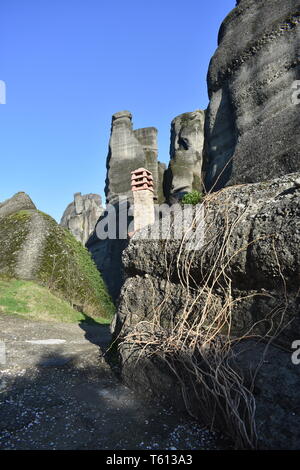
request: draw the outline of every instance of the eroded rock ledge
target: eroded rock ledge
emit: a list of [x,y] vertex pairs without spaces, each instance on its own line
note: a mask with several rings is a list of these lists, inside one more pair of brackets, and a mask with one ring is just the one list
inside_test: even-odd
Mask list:
[[[185,315],[187,305],[191,307],[188,322],[200,323],[204,308],[211,308],[202,327],[206,328],[219,312],[227,308],[229,284],[231,301],[230,316],[230,328],[227,324],[221,333],[232,338],[239,338],[245,335],[257,339],[243,339],[236,366],[241,369],[245,382],[249,381],[249,371],[263,359],[263,353],[266,343],[274,338],[265,354],[272,359],[259,368],[254,389],[259,446],[265,448],[297,448],[300,436],[296,422],[300,419],[298,392],[300,384],[300,368],[291,362],[291,343],[300,337],[300,306],[299,287],[300,283],[299,256],[300,228],[299,223],[300,203],[299,172],[267,182],[226,188],[206,198],[203,202],[205,226],[199,223],[193,229],[197,239],[203,238],[203,244],[196,250],[186,251],[181,240],[145,240],[145,229],[135,235],[123,255],[123,263],[127,278],[121,292],[119,306],[113,327],[115,335],[120,343],[120,357],[123,379],[142,394],[166,395],[179,406],[183,406],[179,383],[167,367],[157,363],[154,356],[137,363],[143,347],[124,340],[128,334],[152,329],[151,324],[159,311],[161,331],[172,331],[173,325]],[[158,221],[153,229],[158,233],[162,228]],[[175,227],[178,215],[174,214]]]

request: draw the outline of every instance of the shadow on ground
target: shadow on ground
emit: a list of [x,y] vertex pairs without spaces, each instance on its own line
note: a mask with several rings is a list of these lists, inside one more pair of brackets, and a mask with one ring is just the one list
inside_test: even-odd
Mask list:
[[[210,432],[185,415],[175,413],[174,409],[163,407],[158,403],[145,403],[118,380],[104,358],[104,354],[109,345],[110,339],[109,327],[90,321],[83,322],[79,325],[41,324],[37,325],[23,320],[12,320],[10,324],[2,324],[0,319],[1,336],[7,344],[7,363],[0,366],[0,449],[131,449],[207,449],[226,448],[227,444],[221,441],[218,435]],[[55,338],[60,344],[45,344],[37,337],[46,339]]]

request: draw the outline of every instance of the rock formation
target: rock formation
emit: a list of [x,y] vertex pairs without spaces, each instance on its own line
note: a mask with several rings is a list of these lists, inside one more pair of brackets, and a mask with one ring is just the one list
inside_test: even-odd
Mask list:
[[[117,220],[122,212],[127,220],[123,232],[119,233],[119,224],[117,228],[117,235],[116,239],[99,240],[96,229],[87,242],[87,246],[108,287],[111,296],[116,300],[123,282],[123,276],[121,262],[121,256],[124,249],[127,245],[128,226],[132,220],[132,216],[128,216],[129,210],[133,203],[131,187],[131,172],[141,167],[145,168],[152,173],[154,188],[154,200],[160,203],[164,201],[163,188],[165,165],[157,161],[157,130],[153,127],[132,130],[132,114],[127,111],[116,112],[112,117],[111,133],[107,161],[107,173],[105,191],[107,204],[113,205],[117,213]],[[125,200],[119,204],[119,198],[125,198]],[[103,218],[108,214],[104,211]]]
[[[171,234],[169,240],[145,239],[143,230],[135,234],[123,254],[123,262],[126,275],[113,328],[120,341],[129,333],[140,331],[148,336],[150,344],[153,333],[153,321],[155,314],[164,330],[159,330],[161,339],[186,317],[189,324],[200,325],[203,320],[202,332],[214,326],[222,311],[230,314],[230,328],[225,321],[222,330],[223,335],[229,332],[231,338],[240,338],[245,335],[262,338],[267,342],[273,337],[272,346],[267,350],[274,362],[259,369],[255,391],[258,397],[256,420],[260,448],[297,448],[300,439],[299,428],[296,423],[300,420],[298,390],[295,385],[288,387],[282,383],[300,384],[300,369],[291,365],[291,353],[282,351],[277,346],[290,350],[292,342],[300,337],[300,306],[299,301],[300,267],[299,251],[300,231],[299,223],[300,193],[298,181],[300,172],[267,182],[226,188],[204,200],[203,224],[194,224],[195,240],[203,240],[202,244],[187,252],[181,239],[173,239]],[[141,351],[135,341],[127,340],[120,345],[120,352],[123,377],[127,384],[144,394],[149,392],[159,395],[164,393],[180,402],[180,387],[166,366],[160,365],[148,358],[137,367],[136,360]],[[249,353],[240,354],[238,366],[245,377],[245,381],[249,380]],[[259,341],[252,359],[257,365],[262,359],[263,342]],[[159,234],[161,224],[158,220],[154,226]],[[272,413],[272,418],[267,423],[265,418]],[[209,307],[208,314],[204,317],[203,311]],[[248,343],[240,342],[247,351]],[[176,213],[173,225],[178,225]],[[227,312],[228,301],[231,308]]]
[[166,199],[172,203],[188,192],[195,190],[201,191],[202,187],[202,158],[204,138],[204,124],[205,112],[200,110],[182,114],[173,119],[171,126],[170,161],[166,176]]
[[[185,408],[211,425],[213,421],[223,432],[237,430],[236,439],[240,431],[239,424],[232,422],[234,401],[239,402],[238,413],[242,412],[245,426],[241,447],[277,449],[298,449],[300,440],[299,425],[299,406],[300,368],[292,362],[292,344],[300,338],[300,309],[299,296],[300,274],[299,243],[300,171],[298,126],[299,110],[293,98],[294,82],[299,79],[299,0],[269,1],[240,0],[222,24],[219,35],[219,46],[211,61],[208,74],[209,106],[205,117],[204,176],[205,189],[219,192],[205,196],[203,206],[196,208],[190,232],[197,246],[187,249],[188,240],[171,237],[162,240],[162,230],[171,225],[174,229],[183,223],[179,212],[154,223],[150,241],[144,229],[134,235],[123,255],[125,277],[112,330],[119,343],[120,371],[125,382],[143,395],[165,397],[179,407]],[[171,159],[166,180],[165,194],[171,202],[190,190],[200,174],[198,154],[194,166],[196,153],[189,151],[195,144],[181,115],[172,122]],[[210,369],[210,361],[216,361],[221,350],[227,359]],[[198,377],[195,371],[196,361],[202,372]],[[193,353],[193,363],[187,361]],[[226,374],[218,376],[220,369]],[[243,403],[242,394],[248,397]]]
[[30,197],[23,193],[19,193],[0,205],[0,275],[35,281],[47,286],[56,293],[60,292],[63,298],[73,305],[80,307],[86,313],[98,316],[108,316],[112,311],[113,307],[103,282],[87,250],[75,239],[71,233],[60,226],[49,216],[37,210]]
[[107,159],[107,174],[105,192],[108,203],[113,204],[118,203],[118,196],[126,196],[131,202],[132,200],[130,174],[130,172],[140,167],[146,168],[152,173],[154,182],[155,198],[161,191],[162,182],[158,180],[161,173],[157,159],[157,128],[151,127],[133,130],[132,125],[132,114],[126,110],[113,114],[112,120],[111,135],[109,145],[109,151]]
[[299,147],[299,105],[292,104],[293,84],[300,77],[299,58],[299,39],[300,5],[299,0],[274,0],[270,1],[240,0],[238,5],[227,17],[221,27],[219,35],[219,46],[210,63],[208,74],[208,88],[210,100],[205,126],[205,181],[207,189],[219,189],[225,185],[258,182],[300,170]]
[[74,196],[74,201],[68,205],[62,217],[60,224],[63,227],[68,229],[74,236],[74,237],[84,245],[87,241],[95,228],[97,222],[104,210],[102,206],[101,197],[96,194],[81,195],[81,193],[76,193]]
[[22,192],[18,192],[11,198],[7,200],[2,203],[0,203],[0,217],[5,217],[22,210],[36,210],[36,207],[30,198],[26,193]]

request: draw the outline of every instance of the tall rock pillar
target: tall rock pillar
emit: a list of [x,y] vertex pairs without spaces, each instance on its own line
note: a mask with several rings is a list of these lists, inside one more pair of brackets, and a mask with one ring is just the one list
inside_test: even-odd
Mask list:
[[267,1],[247,0],[239,0],[235,9],[231,11],[222,24],[219,34],[219,46],[211,60],[208,73],[208,89],[210,101],[205,122],[205,156],[206,190],[217,190],[225,186],[258,182],[280,177],[300,170],[299,147],[299,104],[293,98],[300,75],[299,45],[300,41],[300,0],[271,0]]
[[167,171],[165,192],[166,198],[170,203],[175,202],[183,197],[187,193],[196,190],[201,191],[202,187],[202,158],[204,138],[204,127],[205,111],[200,110],[195,111],[182,114],[173,119],[171,126],[170,163]]

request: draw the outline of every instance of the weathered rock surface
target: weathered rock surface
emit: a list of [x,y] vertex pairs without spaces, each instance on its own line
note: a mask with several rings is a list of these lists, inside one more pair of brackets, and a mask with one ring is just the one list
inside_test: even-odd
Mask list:
[[[117,214],[117,231],[115,239],[99,239],[97,235],[97,227],[87,242],[87,246],[92,255],[95,262],[105,281],[111,296],[116,300],[123,282],[123,276],[121,259],[122,253],[127,245],[127,239],[128,227],[133,218],[128,214],[133,202],[131,186],[131,172],[142,167],[152,172],[154,187],[154,199],[158,202],[164,201],[163,184],[165,165],[157,161],[157,128],[151,127],[133,130],[131,113],[127,111],[122,111],[114,114],[112,118],[111,135],[109,145],[109,151],[107,159],[107,173],[105,191],[107,203],[114,206]],[[119,219],[124,214],[125,223],[123,229],[120,230]],[[107,213],[103,213],[104,218]]]
[[121,239],[113,239],[99,240],[95,232],[94,232],[88,241],[86,245],[91,254],[96,265],[101,274],[110,295],[115,302],[118,298],[123,281],[122,254],[128,243],[127,240]]
[[14,196],[0,204],[0,217],[5,217],[16,212],[23,210],[36,210],[36,207],[30,198],[26,193],[22,192],[17,192]]
[[299,450],[300,446],[300,431],[299,427],[300,409],[300,402],[298,392],[300,385],[300,366],[292,363],[291,353],[273,346],[266,347],[266,344],[252,340],[246,340],[235,346],[235,360],[237,368],[242,374],[246,383],[250,385],[256,372],[256,377],[254,387],[254,392],[256,407],[256,422],[258,438],[258,448],[263,449],[269,449],[284,450],[288,449]]
[[[297,386],[281,386],[286,379],[286,384],[298,384],[300,379],[300,368],[290,363],[291,353],[281,351],[278,346],[290,351],[292,342],[300,338],[300,300],[299,296],[300,274],[299,244],[300,240],[300,191],[298,183],[299,172],[266,182],[226,188],[207,197],[200,212],[198,223],[193,227],[194,239],[202,242],[194,249],[186,250],[185,241],[172,239],[172,233],[167,240],[156,240],[162,226],[167,224],[167,220],[154,224],[154,240],[145,239],[145,229],[135,234],[124,253],[123,258],[126,280],[121,292],[118,311],[113,326],[115,335],[121,340],[136,327],[147,329],[154,316],[159,310],[162,327],[167,331],[182,317],[184,309],[191,305],[189,321],[200,320],[208,295],[211,310],[204,326],[214,319],[229,299],[223,295],[230,278],[231,318],[231,337],[240,337],[246,334],[262,336],[266,339],[276,335],[269,353],[273,364],[264,363],[258,375],[254,394],[257,399],[256,421],[259,434],[259,446],[267,448],[298,448],[300,440],[299,429],[292,428],[300,417],[300,403]],[[141,352],[137,345],[132,346],[125,341],[120,348],[123,378],[125,382],[145,394],[145,387],[154,394],[165,393],[179,403],[180,387],[170,372],[162,369],[162,365],[146,359],[143,367],[137,368],[136,361]],[[258,362],[263,359],[260,347],[256,347],[253,356],[246,354],[239,364],[246,379],[251,361]],[[175,213],[173,224],[178,227],[180,215]],[[217,284],[213,279],[219,275]],[[272,419],[267,417],[273,412]]]
[[270,1],[242,0],[223,22],[219,35],[219,46],[211,61],[208,73],[208,88],[210,99],[205,125],[205,181],[207,189],[219,189],[225,185],[256,182],[277,177],[300,170],[299,147],[299,105],[293,104],[292,98],[294,81],[299,80],[299,40],[300,4],[299,0],[274,0]]
[[102,206],[101,196],[94,194],[80,195],[82,194],[77,192],[74,196],[74,201],[68,205],[62,217],[60,224],[63,227],[68,229],[75,237],[79,241],[84,245],[87,241],[95,228],[97,222],[104,210]]
[[198,110],[196,111],[182,114],[173,119],[171,126],[170,161],[168,170],[166,176],[166,198],[171,202],[182,197],[186,193],[195,190],[201,191],[202,187],[202,158],[204,139],[204,127],[205,111]]
[[142,167],[147,169],[152,172],[154,182],[155,194],[157,196],[159,184],[159,173],[157,157],[157,128],[151,127],[133,130],[132,125],[132,114],[128,111],[122,111],[114,114],[112,118],[111,135],[109,145],[109,151],[107,159],[107,174],[105,192],[108,203],[113,204],[118,203],[118,196],[125,196],[132,202],[130,172]]
[[[201,175],[203,140],[204,111],[198,111],[182,114],[173,120],[171,135],[171,162],[168,170],[166,172],[166,165],[157,160],[157,130],[153,127],[132,130],[132,114],[126,110],[114,114],[112,118],[111,134],[107,162],[107,174],[105,192],[107,199],[107,203],[114,205],[118,214],[123,211],[127,212],[133,201],[131,186],[131,172],[142,167],[152,172],[154,187],[154,200],[160,204],[166,200],[173,202],[186,193],[196,189],[201,190]],[[127,226],[116,240],[109,239],[99,240],[96,229],[87,242],[87,246],[108,287],[110,294],[116,300],[123,282],[123,273],[121,263],[122,252],[127,245]],[[127,198],[127,201],[119,205],[119,198]],[[132,221],[132,217],[128,217],[128,225]]]

